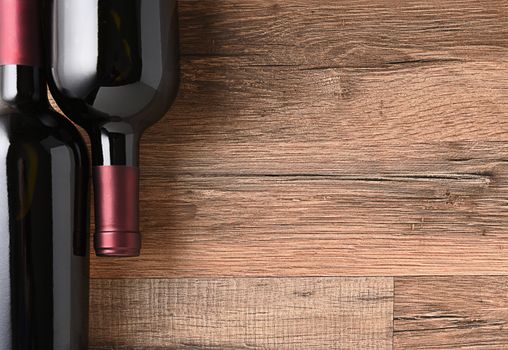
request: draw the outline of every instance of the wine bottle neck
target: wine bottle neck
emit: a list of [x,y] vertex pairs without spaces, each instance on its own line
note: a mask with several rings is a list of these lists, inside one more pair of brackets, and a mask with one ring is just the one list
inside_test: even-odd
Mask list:
[[46,81],[44,73],[42,69],[28,66],[16,65],[4,65],[0,67],[0,109],[34,110],[47,109],[49,104],[48,103]]
[[40,7],[40,0],[0,0],[0,108],[31,109],[36,108],[42,105],[47,106],[47,100],[46,83],[42,68],[41,32]]
[[[104,126],[101,128],[90,133],[92,148],[92,157],[94,166],[107,166],[112,165],[138,167],[138,161],[139,137],[137,133],[125,130],[126,131],[121,131],[122,127],[117,125],[114,132]],[[126,124],[124,128],[129,128]]]

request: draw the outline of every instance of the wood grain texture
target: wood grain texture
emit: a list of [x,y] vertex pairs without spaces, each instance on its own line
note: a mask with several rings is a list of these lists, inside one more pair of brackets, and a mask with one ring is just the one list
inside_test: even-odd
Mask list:
[[345,275],[470,274],[504,273],[508,267],[506,226],[508,183],[504,164],[493,177],[485,173],[426,176],[393,176],[360,178],[289,176],[245,177],[177,177],[171,182],[143,181],[142,212],[142,229],[145,233],[143,255],[135,259],[94,259],[94,273],[100,277],[250,275],[274,276],[287,275]]
[[[323,66],[327,63],[343,67],[345,61],[357,67],[379,66],[380,54],[363,54],[371,48],[393,50],[392,62],[401,62],[401,55],[406,52],[470,51],[473,56],[481,51],[496,48],[506,48],[506,36],[508,29],[505,25],[508,3],[503,0],[492,1],[482,0],[473,1],[459,0],[446,1],[434,0],[427,1],[415,0],[396,2],[389,0],[356,0],[345,3],[332,0],[291,0],[287,1],[265,0],[241,0],[233,2],[228,0],[180,0],[181,42],[183,55],[216,56],[248,56],[257,63],[264,63]],[[467,50],[468,46],[475,50]]]
[[410,1],[401,3],[386,0],[341,2],[333,1],[206,0],[198,1],[180,1],[182,64],[182,84],[179,98],[167,117],[146,133],[141,153],[143,256],[132,260],[93,260],[92,276],[98,278],[137,277],[375,275],[488,274],[507,272],[508,264],[506,227],[508,220],[508,1]]
[[[485,275],[508,273],[508,1],[428,0],[356,0],[352,1],[316,0],[180,0],[180,34],[182,54],[182,82],[179,97],[169,114],[145,135],[142,150],[141,212],[144,249],[141,258],[122,260],[92,258],[91,340],[94,349],[392,349],[473,349],[508,349],[505,325],[508,319],[506,276],[398,277],[393,290],[391,277],[321,277],[330,276]],[[392,318],[395,331],[392,345]]]
[[356,140],[362,144],[368,141],[393,142],[480,140],[505,140],[508,128],[507,95],[508,3],[504,1],[351,1],[347,2],[294,0],[288,1],[247,0],[239,1],[208,1],[181,1],[181,38],[183,65],[182,91],[170,118],[164,121],[172,126],[151,129],[150,140],[166,143],[169,134],[174,140],[203,142],[266,141],[294,142],[300,140],[307,142],[328,140],[337,143]]
[[302,349],[391,349],[392,334],[393,282],[391,278],[311,278],[277,279],[265,278],[239,279],[181,279],[159,280],[155,279],[109,280],[94,280],[92,284],[91,343],[93,349]]
[[487,349],[491,350],[498,349],[503,350],[508,348],[508,333],[506,329],[508,322],[508,278],[500,276],[492,277],[425,277],[397,278],[395,282],[394,318],[394,349]]
[[125,260],[95,259],[93,268],[94,276],[107,277],[148,277],[228,275],[232,276],[253,275],[271,276],[292,275],[395,275],[418,274],[476,274],[505,273],[508,267],[506,226],[508,217],[508,164],[503,161],[505,144],[471,145],[456,153],[457,148],[449,153],[406,151],[407,159],[373,160],[371,168],[386,168],[384,172],[369,174],[366,165],[358,165],[357,172],[364,166],[365,172],[353,175],[339,174],[307,175],[303,173],[286,174],[211,176],[149,174],[142,180],[142,225],[144,249],[141,258]]

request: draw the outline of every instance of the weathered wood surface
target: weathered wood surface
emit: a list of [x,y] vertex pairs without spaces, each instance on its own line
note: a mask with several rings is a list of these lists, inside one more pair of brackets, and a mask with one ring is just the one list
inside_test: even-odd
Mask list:
[[508,348],[508,278],[504,276],[480,277],[439,277],[398,278],[395,280],[394,323],[394,349],[479,349],[491,350],[495,349],[504,350]]
[[[391,349],[507,349],[506,277],[508,269],[508,1],[374,0],[337,1],[331,0],[180,0],[180,33],[182,53],[182,81],[180,95],[169,114],[145,135],[142,150],[141,212],[144,249],[141,258],[122,260],[92,258],[91,344],[97,349]],[[397,276],[393,291],[390,277],[339,277],[335,276]],[[432,275],[471,275],[437,277]]]
[[95,275],[125,277],[259,275],[263,276],[334,275],[357,275],[456,274],[484,274],[505,272],[508,265],[506,226],[506,198],[508,194],[507,179],[503,173],[507,167],[497,167],[498,175],[460,173],[431,176],[391,176],[348,178],[330,176],[314,177],[291,175],[279,176],[207,177],[177,176],[172,182],[144,181],[142,207],[143,224],[142,229],[145,233],[143,257],[135,259],[94,261]]
[[91,344],[94,349],[303,349],[392,349],[393,278],[293,278],[213,279],[160,279],[96,280],[92,282]]
[[356,275],[408,275],[505,273],[508,268],[508,238],[505,227],[508,222],[508,3],[504,1],[352,1],[185,0],[180,2],[180,23],[182,55],[182,82],[179,98],[168,116],[147,132],[142,149],[142,229],[144,236],[143,257],[131,260],[93,260],[92,277],[128,277]]

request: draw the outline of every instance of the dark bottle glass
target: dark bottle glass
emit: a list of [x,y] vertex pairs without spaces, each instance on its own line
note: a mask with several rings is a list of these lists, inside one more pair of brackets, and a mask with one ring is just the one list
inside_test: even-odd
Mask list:
[[39,0],[0,0],[0,350],[49,350],[86,349],[88,332],[88,162],[85,144],[76,129],[69,121],[52,110],[48,103],[45,73],[41,67],[39,4]]
[[102,256],[138,256],[140,251],[140,238],[138,220],[138,145],[142,132],[165,114],[176,96],[179,82],[177,18],[176,0],[52,0],[49,14],[52,37],[50,66],[52,75],[50,87],[55,100],[68,117],[83,127],[90,136],[92,146],[96,228],[95,239],[95,252]]

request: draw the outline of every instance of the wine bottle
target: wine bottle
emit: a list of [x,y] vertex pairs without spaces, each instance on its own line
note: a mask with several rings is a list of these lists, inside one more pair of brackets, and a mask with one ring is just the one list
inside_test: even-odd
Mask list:
[[68,120],[51,109],[48,102],[45,72],[42,63],[39,0],[0,0],[0,350],[48,350],[87,349],[88,311],[88,159],[84,142],[75,128]]
[[85,129],[90,137],[92,148],[95,207],[95,251],[98,256],[139,256],[141,244],[138,219],[138,144],[143,131],[163,116],[169,108],[177,93],[179,78],[177,20],[176,0],[53,0],[49,14],[52,37],[50,66],[52,74],[50,89],[57,103],[67,116]]

